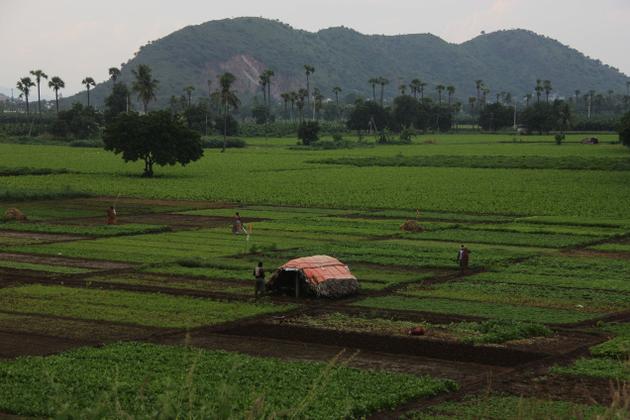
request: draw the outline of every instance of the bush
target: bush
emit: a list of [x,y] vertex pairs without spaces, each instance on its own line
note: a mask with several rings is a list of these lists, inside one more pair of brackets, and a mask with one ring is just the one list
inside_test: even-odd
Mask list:
[[58,137],[82,139],[96,136],[99,130],[99,126],[102,122],[102,115],[98,113],[91,107],[84,107],[82,104],[76,103],[68,110],[59,112],[57,119],[50,128],[50,133]]
[[303,121],[298,128],[298,137],[302,142],[303,145],[311,145],[319,140],[319,136],[320,127],[318,121]]
[[[225,142],[221,139],[204,139],[202,143],[203,148],[214,149],[222,149]],[[226,148],[243,148],[247,146],[247,144],[244,140],[237,138],[231,138],[226,141]]]
[[[234,136],[238,135],[239,131],[239,125],[237,121],[232,116],[228,116],[227,121],[227,136]],[[224,117],[219,117],[215,119],[215,129],[217,134],[222,135],[224,134],[224,129],[225,121]]]
[[619,132],[619,139],[622,144],[630,148],[630,111],[621,119],[618,130]]
[[560,146],[565,139],[565,135],[563,134],[556,134],[555,137],[555,143]]

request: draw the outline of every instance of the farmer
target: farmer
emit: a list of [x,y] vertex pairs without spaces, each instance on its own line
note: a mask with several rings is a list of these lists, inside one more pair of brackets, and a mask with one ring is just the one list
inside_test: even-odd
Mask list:
[[243,227],[241,218],[239,212],[236,212],[233,224],[232,229],[233,234],[241,234],[243,231]]
[[256,299],[265,292],[265,273],[263,267],[263,263],[258,261],[258,265],[255,268],[253,272],[254,277],[256,282],[255,289],[255,297]]
[[462,244],[458,253],[457,260],[459,264],[460,270],[461,271],[465,271],[468,267],[469,260],[469,256],[470,252],[469,249]]
[[110,225],[116,225],[117,223],[117,214],[115,209],[114,206],[110,206],[107,210],[107,224]]

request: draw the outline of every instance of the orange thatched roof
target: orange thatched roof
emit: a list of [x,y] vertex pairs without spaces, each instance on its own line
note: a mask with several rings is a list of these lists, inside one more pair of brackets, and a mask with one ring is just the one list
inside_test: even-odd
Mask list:
[[335,258],[328,256],[313,256],[309,257],[305,257],[292,260],[284,264],[280,269],[291,270],[302,270],[310,283],[319,284],[331,280],[356,280],[347,266]]

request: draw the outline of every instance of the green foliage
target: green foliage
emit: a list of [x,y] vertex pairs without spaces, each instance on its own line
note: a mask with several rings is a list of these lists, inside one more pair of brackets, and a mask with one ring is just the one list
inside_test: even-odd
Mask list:
[[552,103],[541,102],[532,105],[524,110],[521,114],[521,121],[527,128],[530,132],[547,133],[553,130],[566,131],[569,126],[572,117],[571,116],[570,108],[562,101],[557,100]]
[[105,98],[105,110],[104,115],[106,123],[110,123],[117,115],[127,111],[129,96],[131,93],[125,84],[120,82],[118,82],[113,85],[111,94]]
[[171,116],[168,111],[157,111],[144,115],[139,115],[134,113],[118,115],[107,127],[103,136],[106,150],[112,151],[116,154],[121,154],[125,162],[141,160],[145,162],[144,176],[153,177],[153,165],[157,164],[161,166],[179,163],[183,166],[200,158],[203,154],[199,134],[185,127]]
[[50,127],[50,132],[56,136],[66,138],[89,138],[95,136],[99,130],[99,126],[102,121],[102,116],[91,107],[84,107],[81,103],[76,103],[68,110],[59,112],[57,119]]
[[549,328],[543,325],[530,322],[523,322],[511,320],[488,320],[490,321],[461,323],[452,326],[454,331],[465,334],[462,340],[464,342],[479,344],[486,343],[503,343],[508,341],[536,337],[544,337],[552,335],[553,331]]
[[120,343],[98,349],[85,348],[46,358],[42,357],[23,358],[0,363],[0,409],[20,415],[41,416],[64,416],[76,418],[154,418],[157,413],[169,418],[180,416],[188,418],[310,418],[315,419],[364,417],[375,411],[390,409],[413,398],[434,396],[439,393],[457,389],[453,382],[429,377],[361,370],[340,366],[334,361],[329,364],[287,361],[252,357],[236,353],[196,350],[190,348],[132,343]]
[[389,125],[389,116],[386,110],[374,101],[368,101],[358,100],[349,115],[347,122],[348,129],[360,132],[371,130],[381,131]]
[[483,130],[494,131],[513,126],[514,118],[514,107],[510,106],[506,106],[500,103],[492,103],[494,104],[489,104],[483,107],[479,116],[479,124]]
[[304,121],[299,124],[297,136],[301,140],[303,145],[307,146],[313,144],[319,140],[319,135],[320,127],[318,121]]
[[[282,312],[292,308],[292,305],[280,305],[228,302],[155,294],[103,290],[71,288],[56,286],[33,285],[0,289],[0,301],[4,310],[24,313],[71,317],[86,320],[98,320],[168,328],[190,328],[206,325],[210,325],[266,313]],[[98,312],[93,310],[96,304],[99,308]]]
[[211,139],[203,139],[202,144],[203,148],[214,149],[220,149],[225,145],[226,148],[243,148],[247,146],[247,144],[245,140],[237,138],[228,138],[225,142],[220,139],[215,139],[209,138]]
[[[235,136],[239,134],[239,124],[237,120],[233,116],[229,115],[227,118],[223,117],[217,117],[214,121],[215,133],[222,135],[226,134],[228,136]],[[226,122],[227,120],[227,131],[225,131]]]
[[554,366],[551,370],[552,373],[577,376],[584,376],[605,379],[611,379],[623,381],[630,381],[630,365],[627,360],[623,360],[607,358],[581,358],[569,366]]

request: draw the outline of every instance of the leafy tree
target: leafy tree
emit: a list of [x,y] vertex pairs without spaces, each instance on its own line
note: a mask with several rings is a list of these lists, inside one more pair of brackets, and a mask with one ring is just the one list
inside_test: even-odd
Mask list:
[[143,160],[145,165],[142,176],[151,177],[155,174],[152,167],[156,164],[162,166],[180,164],[184,166],[189,163],[197,160],[203,156],[203,151],[199,134],[187,128],[167,111],[156,111],[144,115],[140,115],[136,113],[120,114],[107,126],[103,136],[105,150],[112,151],[116,154],[121,154],[124,162]]
[[482,129],[490,131],[496,131],[496,130],[512,126],[513,122],[514,108],[510,106],[506,106],[500,103],[494,103],[486,106],[481,112],[479,122]]
[[304,114],[305,100],[308,96],[308,91],[305,89],[300,89],[296,94],[295,98],[296,104],[298,108],[299,114],[299,119],[301,123],[304,119]]
[[396,126],[391,128],[397,131],[411,127],[417,121],[418,106],[419,104],[417,99],[407,95],[403,95],[395,98],[393,103],[392,116],[393,124]]
[[105,121],[108,122],[112,121],[116,116],[127,111],[127,100],[129,96],[129,91],[127,87],[124,83],[118,82],[114,83],[111,94],[105,98]]
[[252,116],[255,120],[257,122],[255,123],[260,125],[265,124],[270,121],[270,112],[268,107],[264,105],[257,105],[252,108]]
[[84,106],[79,103],[75,103],[71,109],[59,112],[56,120],[52,125],[50,130],[52,134],[58,137],[82,139],[93,137],[97,135],[99,130],[99,126],[101,122],[101,114],[97,113],[92,107]]
[[227,119],[223,116],[218,117],[214,120],[214,124],[216,132],[224,136],[223,143],[226,149],[228,146],[229,141],[224,137],[226,136],[230,137],[238,135],[239,131],[239,125],[236,119],[232,115],[228,115]]
[[53,76],[48,83],[48,85],[55,93],[56,112],[59,113],[59,90],[65,87],[65,83],[60,77],[56,76]]
[[88,76],[82,80],[82,84],[86,86],[87,92],[87,105],[89,108],[90,104],[90,91],[91,87],[96,86],[95,82],[93,78]]
[[27,115],[30,115],[29,103],[29,99],[30,89],[36,85],[29,77],[23,77],[18,81],[16,85],[17,89],[21,92],[20,97],[25,97]]
[[630,112],[627,112],[622,118],[620,122],[618,132],[619,130],[619,138],[621,143],[626,146],[630,148]]
[[373,101],[368,101],[358,100],[351,111],[346,124],[349,130],[357,130],[360,134],[364,130],[374,129],[376,131],[382,131],[387,125],[388,127],[389,118],[386,110],[377,103]]
[[183,115],[187,123],[188,128],[204,134],[208,134],[208,129],[212,127],[212,121],[210,107],[207,99],[199,101],[197,104],[192,104],[183,110]]
[[527,127],[529,131],[541,133],[546,133],[554,129],[562,131],[566,130],[570,123],[572,117],[569,108],[565,102],[557,100],[552,103],[541,102],[533,105],[525,109],[521,115],[521,120]]
[[143,109],[144,113],[147,113],[148,105],[150,101],[156,98],[156,93],[159,82],[155,79],[153,79],[151,69],[148,65],[140,64],[136,69],[132,70],[132,74],[134,75],[135,79],[132,84],[132,89],[138,96],[143,105]]
[[313,144],[319,140],[319,135],[320,127],[319,122],[315,121],[302,121],[298,128],[298,138],[302,141],[303,145],[307,146]]
[[224,152],[226,148],[228,131],[228,120],[231,111],[239,108],[240,104],[240,100],[233,89],[231,88],[237,78],[231,73],[227,72],[219,76],[219,89],[212,94],[213,101],[221,105],[224,119],[223,124],[224,146],[220,152]]
[[49,77],[41,70],[31,70],[30,73],[31,75],[35,76],[35,82],[37,86],[38,102],[38,113],[41,114],[41,92],[40,88],[41,84],[41,79],[46,79]]

